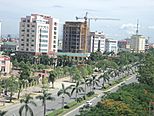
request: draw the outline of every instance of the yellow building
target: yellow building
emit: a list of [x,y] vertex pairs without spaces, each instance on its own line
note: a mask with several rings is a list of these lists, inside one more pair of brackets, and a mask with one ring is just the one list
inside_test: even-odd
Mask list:
[[142,53],[140,52],[145,52],[145,37],[142,35],[135,34],[137,35],[132,35],[131,38],[131,49],[133,52]]

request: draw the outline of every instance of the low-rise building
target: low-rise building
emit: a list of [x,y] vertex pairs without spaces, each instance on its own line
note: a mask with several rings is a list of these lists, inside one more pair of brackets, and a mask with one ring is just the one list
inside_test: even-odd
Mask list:
[[10,57],[8,56],[0,55],[0,71],[2,74],[6,74],[10,73],[12,67],[12,63],[10,61]]
[[17,51],[18,50],[18,46],[16,42],[3,42],[3,44],[1,46],[1,50],[4,51]]

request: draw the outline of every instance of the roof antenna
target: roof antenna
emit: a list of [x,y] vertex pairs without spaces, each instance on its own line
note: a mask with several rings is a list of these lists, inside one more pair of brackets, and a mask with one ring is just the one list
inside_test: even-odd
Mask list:
[[139,29],[139,19],[137,19],[137,26],[136,35],[138,35]]

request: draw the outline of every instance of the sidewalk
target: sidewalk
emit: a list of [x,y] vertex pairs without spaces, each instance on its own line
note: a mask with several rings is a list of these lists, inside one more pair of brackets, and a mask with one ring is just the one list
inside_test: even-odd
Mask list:
[[[71,86],[69,85],[75,84],[70,82],[69,83],[70,79],[69,77],[65,77],[63,78],[57,79],[54,84],[54,90],[52,87],[51,89],[52,85],[50,82],[49,89],[50,87],[49,91],[50,92],[54,94],[57,94],[58,90],[62,88],[62,84],[61,86],[62,82],[65,86],[66,87]],[[39,95],[42,94],[41,91],[42,90],[41,85],[40,85],[33,87],[29,87],[25,89],[23,89],[23,90],[20,94],[20,98],[21,98],[26,94],[31,94],[34,98]],[[16,100],[18,99],[14,100],[13,101],[12,103],[8,103],[0,102],[0,109],[2,110],[6,110],[11,108],[14,107],[18,106],[20,102],[20,100]],[[17,93],[14,93],[16,94],[12,97],[17,98]],[[4,97],[2,98],[1,96],[0,101],[4,101]]]

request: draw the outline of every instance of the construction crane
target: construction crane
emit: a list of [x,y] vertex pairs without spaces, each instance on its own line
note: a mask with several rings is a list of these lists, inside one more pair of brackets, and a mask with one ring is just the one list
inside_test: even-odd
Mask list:
[[[83,17],[77,17],[76,15],[76,20],[80,20],[78,19],[84,20],[85,28],[84,32],[85,31],[84,45],[85,43],[84,47],[84,51],[87,52],[87,37],[89,34],[88,31],[88,27],[89,29],[89,33],[90,31],[90,21],[93,20],[97,21],[98,20],[115,20],[116,21],[121,19],[110,18],[106,18],[98,17],[99,18],[91,17],[89,19],[88,14],[88,12],[85,13],[87,14]],[[87,36],[86,36],[86,35],[87,35]]]

